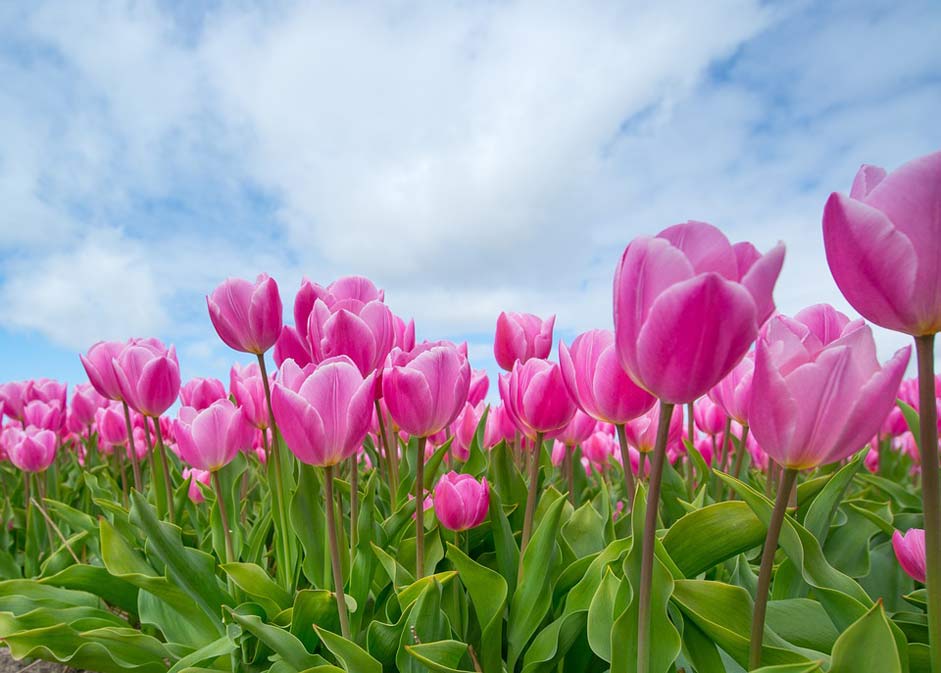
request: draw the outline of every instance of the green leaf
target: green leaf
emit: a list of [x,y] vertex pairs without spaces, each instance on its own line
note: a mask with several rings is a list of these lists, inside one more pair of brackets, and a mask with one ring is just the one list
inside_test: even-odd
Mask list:
[[207,644],[195,651],[179,659],[166,673],[178,673],[184,669],[227,655],[237,650],[238,646],[229,634]]
[[290,503],[290,519],[293,530],[304,552],[301,567],[306,578],[314,586],[322,587],[331,586],[331,569],[325,535],[327,529],[323,501],[323,493],[320,480],[314,467],[300,463],[297,488]]
[[823,670],[819,662],[808,662],[806,663],[790,664],[771,666],[765,666],[755,670],[751,673],[823,673]]
[[456,547],[449,543],[447,556],[457,570],[462,583],[467,588],[481,627],[480,653],[480,662],[484,673],[502,673],[503,624],[503,615],[507,600],[507,583],[500,574],[481,565],[466,555]]
[[257,565],[249,563],[229,563],[220,565],[224,571],[240,589],[253,598],[261,605],[270,619],[292,605],[292,596],[284,589],[270,578],[267,572]]
[[604,533],[605,521],[594,508],[590,502],[586,502],[578,508],[562,528],[562,535],[575,554],[577,559],[601,551],[604,547]]
[[684,516],[672,525],[663,539],[663,545],[685,577],[694,577],[708,570],[721,562],[762,544],[767,529],[746,503],[739,501],[727,501],[709,505]]
[[400,636],[399,647],[396,653],[395,663],[401,673],[420,673],[424,667],[406,651],[406,647],[426,642],[434,642],[447,639],[451,632],[450,623],[441,608],[442,587],[439,582],[433,581],[421,594],[411,609]]
[[460,673],[468,669],[460,669],[456,668],[467,653],[468,645],[455,640],[443,640],[441,641],[406,646],[406,651],[420,663],[429,669],[441,673]]
[[612,644],[612,629],[616,616],[621,614],[629,603],[632,597],[632,591],[629,583],[620,581],[611,569],[607,568],[601,581],[591,601],[588,613],[587,634],[589,643],[593,652],[605,662],[611,662]]
[[252,634],[273,651],[280,656],[283,661],[295,671],[301,671],[323,663],[320,657],[310,654],[299,640],[285,629],[265,623],[257,615],[249,614],[242,614],[238,611],[226,607],[226,612],[244,629]]
[[839,634],[824,609],[818,602],[804,598],[773,600],[768,603],[766,622],[773,631],[789,642],[800,647],[826,653],[830,652]]
[[903,669],[896,642],[881,603],[876,603],[871,609],[842,633],[833,646],[830,673],[902,673]]
[[507,583],[507,592],[508,598],[512,598],[516,588],[520,551],[502,503],[499,493],[491,486],[490,495],[489,515],[497,562],[497,568]]
[[326,647],[333,653],[348,673],[382,673],[382,665],[366,651],[350,640],[315,625],[314,628]]
[[826,540],[832,518],[843,498],[844,493],[862,464],[862,459],[857,457],[843,467],[830,478],[826,485],[812,503],[803,524],[807,529],[822,545]]
[[309,652],[314,653],[319,642],[314,626],[335,632],[339,631],[339,618],[334,594],[326,590],[315,590],[305,589],[297,592],[291,614],[290,632],[301,641]]
[[85,565],[70,565],[57,574],[38,580],[43,584],[84,591],[98,595],[107,603],[131,614],[137,614],[138,588],[132,584],[121,579],[111,574],[104,567]]

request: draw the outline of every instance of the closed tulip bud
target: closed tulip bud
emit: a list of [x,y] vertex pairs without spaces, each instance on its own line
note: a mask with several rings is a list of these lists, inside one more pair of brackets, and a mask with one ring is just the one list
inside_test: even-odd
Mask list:
[[475,406],[485,400],[489,387],[489,380],[486,370],[472,370],[471,379],[468,394],[468,402]]
[[443,526],[454,531],[464,531],[478,526],[487,518],[489,506],[489,486],[485,477],[479,482],[468,474],[459,474],[452,471],[443,475],[435,488],[433,500],[436,516]]
[[24,407],[24,419],[27,425],[40,429],[45,429],[58,433],[63,429],[65,421],[65,411],[58,400],[47,402],[38,399],[27,403]]
[[708,397],[702,397],[694,403],[694,412],[693,414],[696,427],[705,434],[712,436],[717,435],[724,430],[727,417],[724,411],[721,407]]
[[200,504],[206,500],[200,485],[210,486],[212,473],[208,471],[194,468],[184,468],[182,474],[184,480],[189,479],[188,494],[189,499],[196,504]]
[[[661,404],[657,402],[650,410],[643,415],[625,423],[625,433],[629,444],[641,453],[648,453],[654,450]],[[668,432],[667,447],[673,445],[681,439],[683,431],[683,418],[681,414],[672,414]]]
[[445,342],[425,342],[409,352],[397,351],[392,353],[389,366],[384,370],[382,381],[383,397],[390,413],[397,426],[412,436],[427,437],[441,431],[454,420],[463,407],[467,399],[471,374],[468,362],[455,345]]
[[542,359],[532,358],[523,363],[517,362],[506,381],[506,394],[505,403],[512,416],[518,422],[520,432],[530,438],[535,438],[538,433],[549,433],[563,428],[574,416],[577,408],[565,384],[560,367],[557,363]]
[[118,380],[122,398],[132,409],[146,416],[158,417],[175,403],[181,386],[179,367],[174,347],[167,349],[159,342],[155,340],[133,342],[127,346],[112,361]]
[[91,384],[99,394],[108,399],[120,401],[122,397],[120,386],[113,365],[113,361],[127,345],[120,342],[109,342],[99,341],[89,349],[87,354],[79,356]]
[[181,407],[177,421],[174,425],[174,434],[181,459],[196,469],[214,472],[231,462],[240,451],[250,449],[252,444],[252,429],[245,418],[244,413],[225,398],[215,402],[201,412],[191,407]]
[[272,392],[272,406],[278,426],[290,450],[304,463],[323,467],[335,465],[355,454],[361,445],[370,425],[374,396],[374,375],[363,376],[351,359],[345,357],[327,359],[315,368],[301,369],[289,359],[282,367],[282,376],[276,383]]
[[759,326],[774,312],[772,291],[784,261],[784,245],[780,244],[762,257],[748,244],[732,245],[717,227],[701,222],[688,222],[668,228],[655,237],[637,237],[625,250],[617,270],[614,285],[614,315],[616,346],[621,365],[633,380],[663,401],[674,404],[691,402],[703,395],[723,378],[744,356],[757,335]]
[[497,319],[496,332],[494,343],[494,355],[499,366],[507,371],[511,371],[516,361],[525,362],[531,358],[545,359],[551,351],[553,329],[555,320],[554,314],[544,321],[533,314],[501,312]]
[[111,404],[97,410],[95,416],[95,423],[101,445],[109,452],[117,445],[123,445],[127,440],[127,432],[125,420],[120,405]]
[[877,449],[870,447],[864,459],[864,465],[867,470],[873,474],[877,474],[879,470],[879,452]]
[[96,411],[106,404],[107,400],[97,392],[94,387],[89,384],[78,384],[75,388],[70,404],[70,408],[76,424],[83,427],[90,425],[94,422]]
[[10,462],[18,468],[26,472],[43,472],[54,462],[58,440],[55,433],[50,430],[30,428],[19,434],[8,453]]
[[595,419],[615,424],[624,423],[643,414],[653,406],[655,398],[631,380],[621,367],[618,359],[613,331],[596,329],[579,335],[569,348],[560,340],[559,349],[559,360],[568,390],[580,408]]
[[220,380],[213,378],[202,378],[198,377],[192,379],[180,388],[180,399],[182,406],[191,407],[199,411],[203,410],[216,401],[228,398],[224,385]]
[[599,471],[603,471],[608,468],[611,459],[619,449],[616,440],[610,435],[604,432],[594,432],[581,443],[582,455],[587,458],[594,467]]
[[762,449],[784,468],[807,469],[841,460],[862,448],[877,431],[894,403],[895,395],[909,359],[911,348],[900,349],[883,368],[878,365],[872,332],[861,320],[846,324],[838,336],[825,343],[809,324],[782,315],[772,319],[757,345],[752,399],[749,413],[750,427]]
[[329,358],[343,355],[350,358],[364,376],[375,371],[383,365],[394,344],[394,334],[392,314],[386,305],[376,300],[365,303],[355,299],[345,299],[329,307],[322,299],[315,302],[308,321],[308,342],[312,361],[318,363]]
[[552,438],[559,439],[566,445],[572,447],[580,444],[595,432],[596,428],[596,420],[580,410],[576,410],[575,414],[569,422],[561,429],[552,434]]
[[926,579],[926,556],[925,533],[923,529],[911,528],[904,535],[897,530],[893,532],[892,543],[899,564],[907,574],[918,582],[925,583]]
[[221,283],[207,298],[207,302],[210,318],[217,333],[224,343],[235,350],[255,354],[263,354],[272,347],[280,336],[283,318],[281,300],[276,282],[266,274],[260,274],[254,284],[244,279],[230,278]]
[[506,412],[505,407],[501,404],[491,408],[487,418],[485,429],[484,444],[486,448],[491,448],[503,441],[510,441],[514,439],[516,431],[516,426],[513,421]]
[[725,377],[709,391],[708,397],[720,407],[728,417],[743,425],[748,423],[747,414],[750,401],[754,363],[754,352],[749,352]]
[[64,410],[67,405],[67,384],[52,379],[44,378],[27,381],[26,396],[27,401],[39,400],[47,403],[54,402],[58,402]]
[[865,318],[883,327],[916,336],[934,334],[941,330],[941,277],[938,273],[938,261],[941,257],[941,238],[938,234],[941,223],[941,151],[911,161],[888,175],[884,169],[872,166],[862,166],[848,195],[834,193],[828,198],[823,215],[823,229],[827,260],[835,281],[850,304]]

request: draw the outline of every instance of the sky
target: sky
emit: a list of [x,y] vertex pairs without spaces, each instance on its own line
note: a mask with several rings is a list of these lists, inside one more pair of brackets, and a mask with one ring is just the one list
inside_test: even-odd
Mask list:
[[[760,2],[749,0],[626,2],[249,2],[194,1],[64,2],[0,3],[0,381],[46,376],[76,382],[86,380],[76,354],[99,340],[154,335],[177,346],[184,376],[227,376],[230,364],[252,359],[228,349],[211,328],[204,297],[225,277],[269,273],[279,282],[287,317],[302,276],[325,285],[347,273],[366,275],[383,288],[394,313],[416,319],[418,338],[467,340],[472,364],[496,372],[491,346],[496,318],[502,309],[557,316],[556,340],[612,323],[611,286],[615,265],[629,240],[692,218],[717,224],[732,240],[751,240],[763,251],[783,239],[788,255],[776,291],[777,306],[786,314],[823,301],[854,315],[829,276],[822,243],[821,212],[830,191],[846,191],[863,162],[890,168],[941,147],[941,4],[934,2]],[[876,328],[880,354],[884,360],[908,339]]]

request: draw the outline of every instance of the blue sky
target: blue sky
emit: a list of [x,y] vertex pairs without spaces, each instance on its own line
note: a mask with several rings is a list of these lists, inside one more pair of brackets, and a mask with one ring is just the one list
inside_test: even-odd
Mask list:
[[[76,354],[98,339],[154,335],[177,345],[185,375],[226,375],[230,362],[246,359],[223,346],[210,327],[203,296],[225,277],[270,272],[279,282],[287,308],[303,275],[325,284],[341,274],[360,273],[377,281],[395,312],[416,318],[419,338],[468,339],[473,365],[495,369],[489,343],[501,309],[558,314],[556,339],[611,322],[611,277],[620,252],[631,238],[688,219],[707,220],[765,250],[780,239],[789,249],[776,297],[783,312],[824,300],[848,310],[826,270],[819,217],[828,192],[847,189],[861,162],[890,167],[941,147],[940,5],[936,2],[717,2],[451,2],[432,3],[4,2],[0,13],[0,381],[39,376],[84,380]],[[905,338],[879,330],[883,358]]]

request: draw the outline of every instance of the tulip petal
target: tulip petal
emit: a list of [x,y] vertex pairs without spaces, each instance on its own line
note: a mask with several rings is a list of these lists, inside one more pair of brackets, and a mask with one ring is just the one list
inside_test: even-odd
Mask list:
[[767,253],[754,262],[742,278],[741,283],[751,294],[756,304],[758,325],[762,324],[773,314],[775,307],[773,296],[773,290],[781,271],[785,256],[785,247],[783,243],[779,243]]
[[749,426],[757,441],[776,462],[783,465],[789,465],[788,450],[792,445],[798,411],[797,404],[784,378],[779,372],[772,359],[768,344],[762,338],[756,346],[750,406],[748,412]]
[[670,241],[673,246],[682,251],[692,265],[696,274],[714,272],[729,280],[739,281],[737,258],[727,237],[717,227],[704,222],[690,221],[672,226],[659,233],[656,237]]

